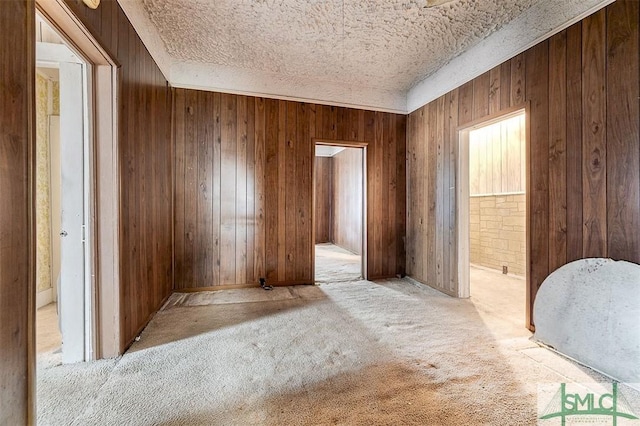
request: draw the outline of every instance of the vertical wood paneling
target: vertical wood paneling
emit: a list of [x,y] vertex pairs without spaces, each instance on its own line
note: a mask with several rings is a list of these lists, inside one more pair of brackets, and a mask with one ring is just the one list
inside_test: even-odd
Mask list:
[[417,170],[416,145],[415,141],[417,137],[416,125],[418,121],[417,116],[417,112],[408,116],[407,121],[406,155],[407,175],[407,198],[406,227],[407,231],[406,236],[406,274],[412,276],[417,276],[416,265],[416,258],[419,251],[415,245],[416,237],[418,236],[416,224],[416,214],[417,212],[416,199],[418,188],[416,176]]
[[[389,141],[391,137],[391,116],[387,113],[382,119],[382,133],[381,144],[379,148],[381,155],[381,161],[379,165],[380,169],[381,180],[380,187],[385,188],[386,194],[381,194],[381,199],[388,198],[388,192],[390,188],[388,168],[389,162]],[[377,241],[380,241],[380,252],[384,251],[389,252],[388,228],[392,228],[381,226]],[[380,224],[389,223],[389,205],[383,201],[378,210],[381,214],[379,220]],[[380,271],[389,269],[390,259],[391,256],[381,256]]]
[[213,233],[213,204],[212,200],[213,176],[213,169],[209,166],[213,161],[213,122],[210,118],[213,113],[213,98],[205,97],[202,93],[198,93],[198,104],[204,104],[204,108],[200,108],[196,111],[198,123],[203,121],[208,124],[198,128],[198,175],[197,226],[204,232],[196,234],[196,246],[202,248],[196,253],[197,263],[197,274],[203,276],[208,281],[213,281],[213,249],[214,241],[211,237]]
[[[211,282],[215,285],[221,283],[221,275],[220,271],[221,259],[221,206],[219,202],[222,188],[222,176],[221,172],[222,156],[222,133],[221,135],[222,112],[221,95],[217,93],[207,99],[213,99],[213,114],[210,119],[213,125],[213,137],[214,141],[212,162],[210,166],[213,180],[212,203],[213,213],[212,211],[211,237],[213,248],[212,277]],[[178,289],[178,281],[176,281],[173,286]],[[176,217],[176,225],[178,225],[180,218]],[[177,201],[176,205],[181,205]],[[179,277],[181,275],[175,274]]]
[[[307,178],[306,171],[311,170],[313,158],[307,155],[307,148],[310,144],[308,133],[305,136],[305,129],[306,113],[307,107],[305,103],[295,103],[296,117],[295,127],[292,122],[295,131],[294,157],[296,162],[296,168],[295,181],[296,189],[295,193],[301,193],[307,185],[311,185]],[[306,197],[297,197],[295,200],[295,240],[293,244],[296,254],[294,277],[300,277],[304,276],[305,265],[307,262],[306,256],[310,239],[305,231]],[[346,126],[344,130],[345,136],[348,132]]]
[[516,56],[510,61],[511,65],[511,98],[510,100],[511,106],[517,106],[523,104],[525,100],[525,58],[524,53]]
[[[184,163],[177,161],[181,153],[177,150],[175,162],[172,156],[171,108],[171,92],[164,77],[116,1],[103,1],[98,9],[93,10],[76,0],[64,1],[105,50],[119,65],[118,146],[121,188],[120,197],[120,270],[121,350],[130,344],[172,290],[173,264],[172,235],[173,209],[172,196],[177,187],[172,185],[173,167],[192,165],[187,157],[182,157]],[[195,266],[195,258],[188,264],[177,262],[176,266],[188,275]],[[189,250],[193,247],[188,239],[176,240],[176,250]],[[176,149],[180,148],[180,129],[175,128]],[[198,170],[195,164],[193,178],[189,184],[197,184]],[[195,191],[190,202],[198,204]],[[182,236],[194,236],[186,229]]]
[[567,29],[567,107],[566,126],[567,196],[567,210],[571,215],[571,220],[567,221],[567,262],[582,258],[583,249],[582,202],[582,48],[582,26],[581,21]]
[[332,192],[333,182],[332,184],[333,172],[332,168],[333,162],[333,158],[329,157],[315,157],[315,201],[316,205],[315,210],[315,243],[327,243],[332,241]]
[[606,151],[606,121],[605,66],[606,57],[605,46],[606,15],[605,11],[601,10],[583,20],[582,28],[583,32],[582,54],[583,64],[583,196],[583,219],[584,223],[583,232],[583,257],[607,257],[607,221],[606,190],[607,186],[606,177],[607,164]]
[[255,224],[256,220],[255,211],[256,196],[255,179],[256,174],[255,170],[256,166],[255,149],[255,98],[251,97],[247,98],[246,135],[247,142],[246,147],[246,168],[244,173],[246,182],[246,208],[245,217],[247,218],[245,255],[246,261],[246,275],[245,280],[248,282],[255,282],[260,278],[254,274],[255,268]]
[[255,240],[254,269],[254,279],[258,279],[266,276],[265,260],[266,254],[265,248],[266,244],[265,207],[265,187],[266,183],[265,172],[265,137],[266,127],[265,102],[263,98],[255,98],[255,123],[254,127],[255,133],[255,177],[254,181],[255,195],[255,224],[254,228]]
[[234,157],[236,165],[236,177],[235,188],[236,192],[235,203],[235,215],[233,215],[233,221],[228,221],[235,229],[235,242],[236,246],[235,261],[235,278],[234,282],[242,283],[247,282],[247,231],[248,227],[247,214],[247,143],[247,96],[238,96],[236,100],[236,136],[235,143],[236,153]]
[[[139,183],[136,187],[131,188],[125,196],[121,207],[124,212],[125,222],[123,226],[123,235],[130,236],[131,240],[126,252],[122,254],[122,258],[129,258],[140,250],[140,226],[138,212],[135,208],[137,200],[140,194],[140,171],[139,166],[136,162],[136,158],[139,151],[137,144],[131,144],[122,155],[129,167],[125,169],[123,177],[125,181],[133,181]],[[139,66],[137,67],[129,67],[127,74],[130,81],[129,88],[126,98],[129,105],[128,115],[131,124],[139,121],[139,109],[133,106],[139,102],[137,98],[141,88],[135,83],[139,81]],[[142,305],[136,304],[125,313],[124,320],[126,324],[135,324],[141,322]],[[141,300],[141,286],[130,286],[125,289],[125,300]],[[136,39],[129,34],[127,38],[130,54],[135,57],[139,57],[140,53]],[[140,282],[140,264],[134,263],[130,265],[130,277],[136,281]],[[137,140],[139,128],[130,128],[130,135],[133,140]]]
[[284,187],[288,190],[285,191],[284,228],[285,238],[284,242],[285,248],[285,275],[283,280],[288,282],[295,281],[296,271],[296,259],[299,254],[296,250],[297,235],[296,231],[297,213],[297,192],[298,188],[297,175],[297,166],[296,149],[299,144],[296,133],[297,119],[297,103],[290,101],[286,102],[285,153],[285,180]]
[[34,208],[33,192],[35,188],[33,168],[35,161],[35,104],[35,8],[33,2],[4,2],[0,6],[0,55],[3,59],[0,65],[0,104],[3,108],[0,112],[0,190],[3,200],[0,204],[0,415],[0,424],[13,425],[35,423],[35,349],[34,345],[35,295],[34,269],[35,259],[35,225],[31,213]]
[[[445,165],[445,172],[448,176],[448,183],[445,187],[445,197],[448,197],[449,208],[446,212],[448,223],[448,229],[447,233],[448,243],[448,261],[444,268],[449,268],[449,281],[447,289],[450,294],[455,294],[457,287],[458,268],[457,267],[457,250],[458,246],[457,237],[457,218],[456,214],[458,202],[456,199],[456,176],[458,152],[459,151],[457,126],[458,120],[458,88],[447,94],[449,97],[448,110],[448,128],[444,130],[449,132],[449,136],[446,148],[449,152],[448,162]],[[502,89],[506,87],[503,80]]]
[[[550,272],[570,261],[587,256],[609,256],[635,262],[640,260],[640,235],[637,231],[640,219],[639,74],[638,22],[640,13],[637,0],[620,0],[500,66],[500,107],[498,111],[493,91],[499,68],[488,71],[489,91],[485,90],[487,78],[485,74],[449,93],[449,104],[437,100],[409,114],[407,129],[407,208],[407,270],[411,276],[451,294],[457,294],[457,252],[455,247],[457,227],[455,223],[457,148],[459,127],[494,113],[527,104],[529,133],[527,160],[529,169],[528,181],[529,253],[528,277],[531,289],[528,299],[530,313],[537,289]],[[430,281],[429,249],[422,242],[439,232],[432,224],[421,229],[424,195],[439,190],[443,184],[445,217],[442,227],[446,228],[449,219],[449,257],[443,256],[451,278],[450,288],[442,288]],[[426,178],[423,171],[438,164],[439,154],[429,154],[430,134],[426,129],[433,126],[442,127],[450,135],[444,139],[449,158],[445,158],[444,183]],[[438,110],[436,118],[423,112],[433,106]],[[439,118],[442,107],[445,111],[444,123]],[[483,155],[488,159],[489,151],[484,148]]]
[[[374,277],[382,275],[383,259],[381,254],[383,250],[383,241],[382,232],[384,216],[382,192],[378,191],[373,193],[370,199],[374,207],[373,214],[373,227],[371,232],[373,239],[373,252],[379,254],[370,258]],[[381,188],[383,180],[383,172],[382,168],[383,160],[384,130],[384,114],[377,112],[375,113],[374,136],[372,150],[374,155],[373,170],[373,183],[375,188]]]
[[487,152],[488,148],[487,137],[486,133],[479,134],[479,139],[476,148],[477,152],[477,156],[480,160],[477,162],[478,178],[478,193],[489,193],[488,183],[489,179],[487,170],[491,162],[487,163]]
[[463,84],[459,89],[459,109],[458,114],[459,120],[458,124],[462,125],[472,121],[474,119],[473,114],[473,101],[474,103],[473,95],[474,85],[473,81]]
[[[278,276],[277,274],[279,253],[278,246],[279,242],[278,237],[278,197],[279,191],[277,191],[275,196],[266,196],[266,191],[273,191],[273,188],[278,188],[279,182],[278,145],[276,142],[278,139],[278,126],[279,118],[278,100],[265,99],[266,111],[266,134],[265,149],[266,153],[265,176],[265,228],[266,232],[265,237],[266,250],[265,257],[265,275],[267,280],[272,281],[278,281]],[[181,117],[177,116],[173,118],[179,121]],[[202,286],[207,286],[207,283],[203,283]]]
[[[397,139],[397,115],[387,115],[388,123],[389,123],[385,149],[386,173],[388,181],[387,185],[388,191],[388,203],[386,203],[387,213],[387,221],[393,225],[386,227],[385,242],[386,251],[392,255],[386,257],[387,261],[383,270],[397,270],[398,255],[394,255],[397,253],[397,242],[396,237],[397,229],[393,224],[394,220],[397,216],[398,201],[396,196],[397,186],[397,153],[396,148],[398,144]],[[362,156],[359,157],[360,170],[362,170]],[[359,182],[362,182],[362,174],[360,172]],[[407,200],[403,200],[400,204],[404,204]],[[362,192],[362,183],[359,186]],[[360,228],[362,230],[362,220]],[[360,236],[361,241],[363,236]]]
[[497,66],[492,69],[489,74],[489,100],[488,98],[489,106],[489,113],[492,114],[500,111],[501,105],[501,92],[502,94],[501,85],[502,82],[501,77],[501,66]]
[[525,165],[521,155],[525,145],[524,129],[525,125],[523,116],[517,116],[471,131],[469,135],[469,173],[470,195],[478,195],[497,194],[507,192],[525,192],[525,186],[522,180],[524,173]]
[[[502,163],[503,141],[501,137],[502,129],[496,126],[491,129],[490,138],[491,136],[492,157],[488,158],[487,161],[491,161],[492,167],[491,183],[494,188],[502,188]],[[508,163],[506,170],[508,170]]]
[[527,299],[530,305],[534,299],[537,290],[549,273],[549,106],[549,42],[545,41],[528,50],[525,54],[526,68],[526,93],[527,99],[530,103],[530,129],[527,158],[530,172],[527,188],[527,195],[530,225],[531,229],[527,243],[529,247],[530,259],[529,269],[527,275],[530,285]]
[[313,175],[312,175],[315,150],[312,142],[310,128],[310,122],[315,122],[315,117],[311,114],[312,106],[309,104],[299,104],[298,121],[298,130],[297,134],[298,142],[297,160],[302,165],[298,167],[298,178],[299,180],[298,193],[304,193],[307,195],[298,198],[298,202],[297,241],[297,251],[300,255],[297,265],[296,275],[296,279],[303,279],[308,276],[313,276],[313,263],[315,255],[313,236],[313,216],[312,207]]
[[[221,95],[221,196],[220,200],[221,212],[220,247],[220,271],[222,283],[236,282],[236,264],[237,260],[236,245],[236,223],[237,177],[236,173],[237,161],[237,135],[236,96],[225,94]],[[194,287],[199,280],[195,277],[186,276],[183,280],[185,287]],[[192,97],[196,91],[185,91],[187,98]],[[193,144],[193,139],[186,138],[189,144]],[[190,252],[185,252],[185,257],[189,256]],[[187,174],[184,179],[189,179]],[[187,200],[185,205],[189,205]]]
[[567,67],[566,44],[566,30],[550,38],[549,45],[549,172],[550,181],[559,183],[549,186],[549,266],[550,272],[567,263],[566,245],[567,241],[567,211],[566,207],[567,193],[566,157],[567,115]]
[[362,254],[362,199],[363,195],[362,176],[362,149],[354,148],[348,148],[332,157],[332,167],[333,175],[331,179],[333,186],[331,193],[331,202],[333,213],[331,226],[333,243],[356,254]]
[[396,275],[404,276],[406,272],[406,250],[405,245],[406,237],[407,197],[406,174],[406,159],[407,143],[406,139],[407,131],[407,116],[396,115],[396,137],[395,141],[396,145],[395,171],[396,189],[396,206],[395,217],[391,218],[395,225],[396,253],[396,258],[395,267]]
[[428,236],[426,231],[427,227],[426,206],[427,206],[426,195],[428,187],[427,182],[427,167],[426,145],[428,142],[426,128],[427,107],[424,106],[417,111],[416,137],[414,141],[416,157],[416,171],[415,180],[416,184],[415,201],[416,206],[415,221],[415,228],[411,230],[413,239],[415,237],[415,251],[420,254],[415,258],[415,276],[420,277],[426,281],[426,271],[428,271],[428,259],[424,255],[427,251],[427,246],[426,244]]
[[311,283],[314,257],[312,234],[312,195],[314,190],[311,164],[314,159],[314,138],[331,139],[341,135],[349,140],[361,139],[368,142],[368,192],[377,196],[369,202],[370,214],[367,224],[369,239],[369,277],[388,277],[404,273],[405,198],[405,118],[398,115],[302,103],[180,89],[175,89],[176,201],[176,270],[175,285],[176,289],[255,284],[261,276],[274,284]]
[[[638,126],[640,119],[639,104],[640,94],[638,77],[640,72],[639,61],[638,21],[639,3],[628,1],[615,3],[606,10],[607,39],[606,52],[607,69],[616,69],[616,74],[609,73],[606,80],[607,130],[606,136],[607,182],[607,252],[609,257],[616,259],[625,259],[640,263],[640,181],[638,177],[640,166],[640,143]],[[635,255],[627,257],[630,253]]]
[[[437,180],[437,150],[436,131],[438,126],[437,117],[437,100],[427,105],[427,165],[427,180],[428,184],[426,194],[425,222],[428,230],[436,230],[436,206],[437,202],[436,197],[438,183]],[[425,265],[427,269],[426,274],[428,282],[432,283],[437,286],[437,265],[436,232],[429,232],[427,235],[427,261]]]
[[436,126],[435,137],[436,162],[435,167],[435,190],[434,206],[435,210],[435,248],[436,270],[436,286],[439,288],[447,288],[444,276],[444,238],[445,232],[444,209],[445,205],[444,200],[445,183],[444,176],[445,148],[444,144],[445,122],[445,97],[443,96],[435,101]]
[[[278,244],[277,273],[278,281],[286,282],[286,264],[287,260],[286,243],[286,228],[287,216],[286,211],[287,189],[291,189],[287,184],[287,178],[290,174],[290,170],[287,170],[287,145],[286,136],[287,126],[287,103],[284,101],[278,101],[278,135],[277,142],[278,164],[278,184],[277,189],[278,193],[277,232]],[[285,211],[281,212],[281,206],[285,206]]]
[[503,110],[509,108],[511,105],[511,61],[508,61],[500,65],[500,76],[501,80],[500,87],[500,109]]
[[[174,274],[182,280],[185,275],[185,265],[184,267],[185,256],[184,251],[186,234],[185,227],[186,222],[185,217],[185,179],[175,180],[174,184],[174,194],[175,204],[174,215],[175,227],[174,231],[175,235],[174,242]],[[174,129],[175,159],[175,168],[176,178],[179,176],[186,176],[186,165],[185,156],[186,152],[185,143],[185,127],[186,119],[175,123]],[[174,113],[179,114],[184,117],[187,114],[186,109],[186,96],[174,96]]]
[[[317,115],[318,105],[312,104],[308,104],[308,111],[307,121],[308,127],[308,138],[313,141],[312,137],[316,136]],[[305,276],[310,276],[315,278],[315,247],[312,247],[307,255],[305,271]],[[314,219],[313,217],[315,213],[313,203],[313,199],[310,199],[308,206],[310,218],[308,218],[310,227],[314,227]],[[313,143],[309,143],[307,150],[307,153],[312,163],[315,156],[315,146]],[[311,185],[314,185],[314,174],[312,169],[307,171]],[[310,241],[313,246],[314,240],[313,231],[309,236]],[[363,123],[359,123],[359,128],[363,128]],[[360,112],[359,117],[363,116]]]
[[489,114],[490,92],[490,72],[486,72],[473,80],[473,106],[472,115],[474,120],[485,116]]

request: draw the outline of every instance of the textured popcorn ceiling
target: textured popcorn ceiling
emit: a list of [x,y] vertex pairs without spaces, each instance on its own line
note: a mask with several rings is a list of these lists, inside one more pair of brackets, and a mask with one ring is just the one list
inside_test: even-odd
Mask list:
[[227,66],[314,80],[405,91],[458,54],[487,36],[530,6],[534,0],[455,0],[437,7],[425,7],[426,0],[243,0],[143,0],[144,9],[157,29],[169,55],[174,59]]
[[173,86],[249,94],[402,112],[410,111],[487,70],[578,19],[604,6],[614,0],[187,0],[118,0],[154,58]]

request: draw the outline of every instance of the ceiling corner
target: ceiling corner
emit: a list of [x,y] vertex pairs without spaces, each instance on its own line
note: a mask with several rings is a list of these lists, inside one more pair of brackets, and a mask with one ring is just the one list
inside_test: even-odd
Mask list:
[[168,53],[162,41],[159,33],[148,17],[144,10],[141,0],[116,0],[119,4],[145,46],[167,80],[171,85],[171,70],[173,59]]
[[407,93],[407,111],[410,113],[534,46],[579,21],[614,2],[616,0],[564,0],[560,2],[553,0],[544,0],[538,2],[525,12],[491,35],[453,59],[435,72],[412,87]]

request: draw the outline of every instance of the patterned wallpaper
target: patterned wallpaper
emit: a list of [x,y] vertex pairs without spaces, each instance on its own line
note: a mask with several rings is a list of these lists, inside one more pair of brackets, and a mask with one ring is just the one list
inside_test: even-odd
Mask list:
[[38,292],[52,287],[51,276],[51,244],[50,191],[50,166],[49,143],[49,114],[59,115],[59,83],[51,81],[43,75],[36,73],[36,189],[36,230],[37,240],[36,263],[36,279]]
[[49,81],[52,86],[52,110],[51,114],[54,115],[60,115],[60,111],[59,90],[59,82],[57,81]]

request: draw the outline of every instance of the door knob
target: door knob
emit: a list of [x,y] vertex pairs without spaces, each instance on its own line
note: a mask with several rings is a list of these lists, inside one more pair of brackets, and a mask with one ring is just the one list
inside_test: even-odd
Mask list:
[[60,232],[60,236],[65,237],[69,234],[67,232],[63,230],[63,231]]

